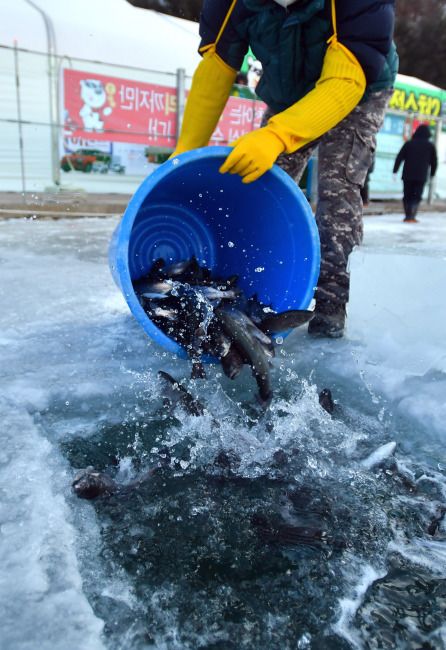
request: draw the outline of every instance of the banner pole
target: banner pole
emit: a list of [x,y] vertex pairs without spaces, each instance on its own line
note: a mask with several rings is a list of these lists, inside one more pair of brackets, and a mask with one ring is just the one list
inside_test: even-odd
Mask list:
[[177,101],[176,124],[176,143],[177,145],[180,135],[182,122],[184,113],[185,103],[185,79],[186,71],[182,68],[178,68],[176,71],[176,81]]

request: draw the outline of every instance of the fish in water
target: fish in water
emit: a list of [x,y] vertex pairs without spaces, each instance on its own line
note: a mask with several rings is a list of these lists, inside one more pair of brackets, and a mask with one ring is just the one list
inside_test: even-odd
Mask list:
[[396,449],[396,442],[393,441],[382,445],[379,447],[368,456],[360,462],[362,466],[367,469],[372,469],[393,455]]
[[251,523],[260,540],[268,544],[276,544],[280,546],[296,546],[301,545],[318,546],[334,540],[329,539],[326,531],[320,528],[311,526],[301,526],[293,525],[283,522],[276,523],[271,521],[265,516],[260,514],[252,515]]
[[[119,484],[106,473],[97,470],[90,466],[79,471],[72,482],[72,488],[77,497],[84,499],[91,500],[101,497],[109,497],[113,495],[128,495],[149,481],[154,475],[162,470],[170,467],[172,459],[169,449],[165,447],[158,452],[159,458],[158,463],[133,481],[125,485]],[[230,448],[228,451],[221,450],[214,460],[213,466],[230,472],[237,469],[240,464],[241,460],[237,453]]]
[[227,354],[221,358],[221,362],[222,368],[226,376],[232,380],[236,378],[240,373],[242,369],[244,364],[243,357],[235,346],[231,344],[230,348]]
[[220,359],[224,373],[231,379],[235,379],[245,364],[250,365],[259,389],[260,403],[268,404],[272,395],[270,375],[271,360],[274,356],[274,340],[273,335],[300,326],[311,318],[313,312],[306,310],[292,310],[276,314],[271,306],[262,304],[255,294],[247,298],[237,284],[239,276],[214,277],[209,269],[201,265],[195,257],[168,265],[161,259],[156,260],[144,276],[133,281],[133,288],[149,318],[166,334],[185,348],[192,362],[192,379],[205,378],[205,371],[201,360],[203,353]]
[[218,309],[216,309],[216,315],[222,325],[224,331],[230,338],[232,342],[241,355],[243,360],[251,366],[253,374],[256,379],[259,390],[260,400],[264,403],[268,402],[272,396],[272,391],[270,382],[269,365],[269,358],[265,351],[264,346],[249,327],[239,317],[240,312]]
[[80,471],[76,476],[72,483],[73,490],[78,497],[84,499],[91,500],[101,496],[107,497],[116,494],[127,494],[147,481],[154,473],[159,468],[153,468],[144,474],[138,479],[126,485],[120,485],[107,474],[94,469],[93,467],[89,467]]
[[102,496],[110,496],[118,491],[118,487],[116,483],[111,477],[104,473],[96,470],[90,466],[85,469],[80,471],[75,477],[72,483],[73,490],[78,497],[90,500]]
[[163,380],[165,389],[164,398],[172,406],[180,405],[188,414],[195,416],[200,416],[205,413],[205,409],[202,403],[191,395],[181,384],[165,371],[159,371],[158,376]]
[[313,315],[313,312],[309,310],[290,310],[286,312],[270,314],[261,319],[259,326],[261,330],[266,333],[274,333],[286,331],[297,327],[304,324],[310,320]]
[[116,494],[127,494],[140,486],[149,480],[153,474],[170,465],[171,458],[169,449],[165,447],[159,451],[159,461],[156,465],[145,472],[138,478],[132,482],[126,485],[120,485],[104,472],[99,471],[90,466],[84,469],[80,470],[73,480],[72,487],[75,494],[80,498],[91,500],[102,496],[107,497]]
[[335,404],[330,389],[324,388],[319,394],[319,403],[322,408],[331,415],[335,409]]
[[230,449],[228,450],[222,450],[218,453],[213,462],[213,465],[221,469],[231,471],[238,468],[241,462],[240,457],[234,450]]

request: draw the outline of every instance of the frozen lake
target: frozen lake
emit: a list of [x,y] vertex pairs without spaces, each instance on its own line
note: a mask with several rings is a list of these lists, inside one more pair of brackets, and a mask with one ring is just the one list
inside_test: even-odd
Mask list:
[[[339,341],[310,340],[304,328],[291,335],[279,349],[272,374],[277,393],[267,417],[261,419],[253,406],[255,387],[248,370],[234,383],[213,368],[207,381],[190,385],[212,415],[197,418],[164,411],[156,373],[161,367],[180,379],[188,376],[189,366],[151,343],[133,319],[107,268],[107,248],[115,220],[0,221],[0,404],[2,443],[0,450],[0,646],[2,650],[249,649],[446,648],[446,525],[442,518],[446,509],[446,214],[421,214],[419,225],[402,224],[400,215],[366,218],[364,246],[351,256],[352,285],[347,336]],[[71,483],[77,469],[90,465],[109,472],[123,485],[154,464],[163,446],[169,446],[172,466],[132,494],[85,502],[72,494]],[[376,448],[395,441],[395,456],[378,465],[363,462]],[[338,405],[332,417],[319,407],[318,391],[329,386]],[[238,463],[230,468],[214,463],[221,450],[231,451]],[[296,526],[323,532],[312,540],[295,536]],[[286,452],[279,463],[277,450]]]

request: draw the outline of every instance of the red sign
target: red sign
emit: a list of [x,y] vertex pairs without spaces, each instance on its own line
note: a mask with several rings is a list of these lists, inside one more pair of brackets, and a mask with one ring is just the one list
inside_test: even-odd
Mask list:
[[72,70],[64,69],[64,89],[65,129],[71,131],[72,136],[91,138],[101,140],[149,144],[174,147],[176,126],[176,92],[174,88]]
[[244,134],[261,126],[261,122],[266,106],[263,102],[237,97],[230,97],[211,139],[211,144],[226,144],[231,143]]
[[[106,141],[137,143],[174,149],[176,140],[176,88],[78,71],[70,69],[64,69],[64,123],[66,135]],[[226,144],[232,142],[245,133],[259,127],[266,106],[261,102],[235,97],[230,97],[211,140],[212,144]]]

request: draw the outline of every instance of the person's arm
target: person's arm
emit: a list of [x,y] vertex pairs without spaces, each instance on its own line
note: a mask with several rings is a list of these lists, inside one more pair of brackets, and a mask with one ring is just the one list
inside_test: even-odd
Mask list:
[[270,119],[267,126],[243,136],[234,143],[234,149],[219,171],[241,174],[244,183],[254,181],[271,168],[279,154],[283,152],[292,153],[330,130],[352,111],[362,98],[367,84],[376,80],[380,75],[392,42],[394,15],[394,0],[378,2],[370,0],[331,0],[333,19],[333,33],[325,56],[321,75],[314,89],[298,102]]
[[221,59],[215,51],[207,51],[204,55],[194,74],[191,89],[186,103],[180,135],[173,156],[177,154],[207,145],[220,117],[228,98],[237,73]]
[[434,145],[432,145],[431,157],[430,164],[430,174],[432,179],[435,175],[437,170],[438,162],[437,156],[436,149]]
[[240,41],[231,23],[231,17],[237,0],[206,0],[203,6],[200,23],[201,44],[199,50],[203,57],[194,74],[184,113],[181,131],[175,150],[171,157],[183,152],[207,145],[221,115],[231,91],[236,76],[248,48],[247,44]]
[[401,164],[405,159],[407,146],[406,142],[400,150],[395,160],[393,171],[393,175],[397,173]]

